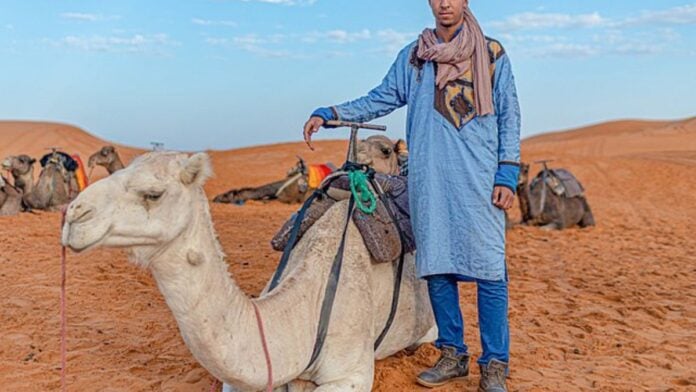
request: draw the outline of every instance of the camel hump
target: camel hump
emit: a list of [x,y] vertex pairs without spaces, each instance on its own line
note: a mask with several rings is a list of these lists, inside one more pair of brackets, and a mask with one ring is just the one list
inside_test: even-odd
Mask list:
[[[584,187],[570,171],[560,168],[562,169],[549,169],[549,175],[547,178],[547,184],[558,196],[562,196],[570,198],[576,197],[580,197],[584,195]],[[537,177],[540,181],[543,176],[543,171],[542,170]]]

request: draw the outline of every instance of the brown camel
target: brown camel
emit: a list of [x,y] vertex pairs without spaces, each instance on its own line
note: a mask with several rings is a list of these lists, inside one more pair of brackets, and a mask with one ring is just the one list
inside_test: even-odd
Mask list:
[[34,188],[34,165],[36,160],[26,155],[22,154],[17,156],[8,156],[2,163],[2,168],[11,172],[14,182],[14,186],[22,190],[23,194],[28,194],[32,192]]
[[[285,179],[260,186],[256,188],[250,188],[234,189],[214,198],[213,202],[222,203],[242,204],[248,200],[276,200],[286,203],[301,203],[315,189],[309,188],[307,164],[300,157],[298,162],[287,174]],[[378,135],[359,141],[357,149],[357,162],[370,166],[377,172],[394,175],[398,175],[401,167],[408,157],[408,152],[405,141],[401,140],[395,142],[384,136]]]
[[109,145],[103,147],[98,151],[90,156],[88,162],[88,167],[93,168],[97,165],[106,168],[109,174],[110,175],[117,171],[122,169],[125,167],[121,160],[119,155],[116,150],[114,146]]
[[4,177],[0,176],[0,216],[6,216],[18,214],[22,209],[22,191],[19,189],[11,185]]
[[286,203],[298,203],[303,201],[308,190],[308,185],[306,180],[307,172],[307,167],[303,159],[298,157],[298,161],[296,165],[288,171],[285,179],[260,186],[261,187],[251,187],[231,190],[215,197],[213,201],[219,203],[242,204],[249,200],[267,201],[268,200],[277,200]]
[[43,167],[38,180],[31,192],[24,194],[23,200],[26,207],[32,209],[55,211],[75,198],[79,192],[79,187],[74,173],[65,169],[62,157],[55,151],[48,159]]
[[529,165],[523,164],[521,168],[518,192],[523,224],[539,226],[545,229],[553,229],[560,230],[575,226],[586,227],[595,225],[594,216],[583,193],[573,197],[567,197],[563,195],[558,195],[548,184],[544,185],[544,178],[551,175],[549,171],[542,170],[533,181],[529,182]]

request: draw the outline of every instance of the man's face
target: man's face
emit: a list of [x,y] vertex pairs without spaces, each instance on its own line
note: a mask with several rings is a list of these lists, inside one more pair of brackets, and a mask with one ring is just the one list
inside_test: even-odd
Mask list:
[[462,21],[465,7],[468,6],[468,0],[429,0],[433,14],[438,24],[444,27],[451,27],[457,25]]

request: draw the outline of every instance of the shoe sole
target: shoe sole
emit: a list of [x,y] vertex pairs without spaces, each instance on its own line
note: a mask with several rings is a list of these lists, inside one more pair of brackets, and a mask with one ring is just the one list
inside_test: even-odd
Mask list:
[[427,382],[419,378],[416,379],[417,383],[422,386],[429,388],[433,388],[442,386],[451,382],[462,380],[466,379],[468,375],[464,375],[466,376],[457,377],[449,379],[443,382],[437,383],[433,383]]

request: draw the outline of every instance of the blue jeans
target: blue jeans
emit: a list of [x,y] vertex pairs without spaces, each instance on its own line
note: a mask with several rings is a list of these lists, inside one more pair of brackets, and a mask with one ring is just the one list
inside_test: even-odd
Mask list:
[[[495,281],[474,280],[477,284],[478,313],[482,350],[482,356],[478,359],[478,363],[486,365],[493,359],[509,364],[509,351],[510,344],[508,314],[508,286],[507,281],[493,282]],[[440,348],[444,346],[456,348],[459,354],[468,354],[468,348],[464,341],[464,324],[459,303],[458,282],[463,281],[472,281],[472,279],[454,274],[427,276],[429,295],[435,318],[439,331],[439,336],[435,343],[436,347]]]

